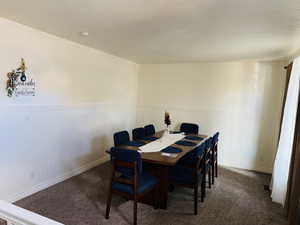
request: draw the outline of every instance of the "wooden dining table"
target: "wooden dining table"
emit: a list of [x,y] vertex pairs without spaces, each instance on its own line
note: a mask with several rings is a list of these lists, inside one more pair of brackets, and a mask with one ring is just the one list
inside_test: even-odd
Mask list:
[[[195,136],[203,138],[202,140],[192,140],[183,138],[182,140],[196,143],[192,146],[186,146],[174,144],[170,145],[171,146],[178,148],[182,150],[180,153],[175,153],[178,155],[175,157],[166,156],[159,152],[141,152],[141,157],[143,161],[152,164],[151,171],[155,176],[159,178],[159,186],[158,207],[162,209],[167,209],[168,193],[169,187],[168,178],[169,168],[173,166],[186,154],[194,149],[202,143],[208,135],[185,134],[188,136]],[[121,145],[117,147],[133,150],[139,150],[139,147],[125,145]],[[159,131],[152,136],[159,138],[163,135],[164,131]],[[140,140],[147,143],[151,141]]]

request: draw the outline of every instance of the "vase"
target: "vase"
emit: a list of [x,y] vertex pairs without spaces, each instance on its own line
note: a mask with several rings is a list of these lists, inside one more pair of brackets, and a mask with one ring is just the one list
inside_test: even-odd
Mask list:
[[167,127],[167,131],[166,129],[168,135],[169,133],[170,135],[170,129],[168,125]]

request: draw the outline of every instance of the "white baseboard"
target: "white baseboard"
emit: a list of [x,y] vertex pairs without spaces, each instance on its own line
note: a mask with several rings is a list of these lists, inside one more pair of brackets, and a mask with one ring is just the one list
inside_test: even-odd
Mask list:
[[265,174],[271,175],[273,173],[269,171],[271,170],[270,169],[262,168],[264,169],[260,168],[254,168],[256,169],[250,168],[251,169],[247,168],[243,168],[235,166],[228,165],[222,164],[219,163],[219,166],[226,168],[230,168],[242,170],[255,172]]
[[36,185],[29,189],[19,193],[16,193],[8,197],[7,200],[9,202],[14,202],[31,195],[47,188],[65,180],[82,173],[103,163],[109,160],[109,156],[105,156],[97,160],[90,162],[72,170],[65,173],[61,175],[49,180]]

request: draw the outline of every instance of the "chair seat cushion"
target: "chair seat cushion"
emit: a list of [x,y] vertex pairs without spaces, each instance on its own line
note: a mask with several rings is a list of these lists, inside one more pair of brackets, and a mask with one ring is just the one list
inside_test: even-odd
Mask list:
[[[158,183],[158,179],[155,177],[147,173],[143,172],[139,177],[139,181],[137,193],[142,193],[148,189],[152,188],[154,185]],[[113,182],[112,187],[112,189],[130,194],[134,194],[134,192],[133,185],[130,185],[117,182]],[[121,176],[123,177],[121,178],[127,178],[125,177]]]
[[[195,184],[196,179],[195,174],[195,170],[191,168],[184,167],[184,166],[177,165],[170,169],[169,176],[169,180],[170,178],[171,182],[173,181],[177,183],[188,184],[190,185]],[[198,182],[201,180],[202,174],[203,173],[199,173]]]
[[126,142],[125,145],[139,147],[144,145],[146,143],[139,141],[128,141],[130,142]]

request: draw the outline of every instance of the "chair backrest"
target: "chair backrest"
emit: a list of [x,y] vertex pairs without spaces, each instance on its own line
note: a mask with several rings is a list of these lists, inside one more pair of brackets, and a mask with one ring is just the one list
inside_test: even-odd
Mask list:
[[197,147],[195,152],[198,157],[204,155],[205,153],[206,146],[206,142],[201,143],[198,147]]
[[206,148],[206,142],[204,142],[202,143],[194,149],[189,153],[188,152],[189,156],[190,157],[196,158],[203,155],[204,155]]
[[210,160],[212,147],[212,137],[210,137],[206,139],[205,144],[205,158],[208,160]]
[[126,131],[120,131],[122,132],[118,132],[114,134],[114,143],[115,147],[120,145],[125,144],[130,141],[129,133]]
[[140,128],[136,128],[132,130],[132,134],[133,140],[137,141],[136,140],[144,138],[146,136],[145,131],[145,129],[141,127]]
[[198,164],[196,165],[199,166],[200,166],[201,161],[203,161],[205,154],[206,146],[206,142],[203,142],[198,146],[188,153],[183,157],[179,160],[184,164],[186,163],[192,165]]
[[145,134],[146,136],[150,136],[155,134],[155,128],[153,124],[149,124],[151,125],[147,125],[143,128],[145,128]]
[[213,145],[214,146],[218,143],[219,137],[219,132],[217,132],[213,135],[212,139]]
[[[140,153],[138,151],[125,149],[115,147],[111,149],[112,161],[114,165],[115,170],[119,172],[123,176],[130,179],[131,178],[142,173],[142,162]],[[135,170],[136,170],[138,174],[135,174]]]
[[182,123],[180,127],[180,131],[185,133],[194,134],[198,134],[199,130],[199,126],[197,124],[187,123]]
[[203,142],[202,144],[197,147],[196,154],[198,160],[199,160],[201,161],[197,161],[199,168],[204,169],[206,160],[206,142]]

